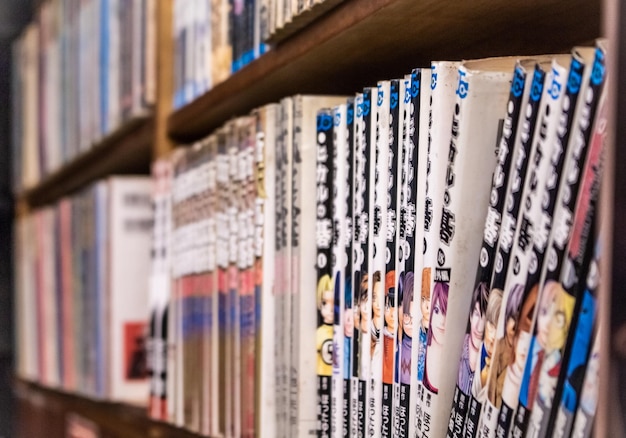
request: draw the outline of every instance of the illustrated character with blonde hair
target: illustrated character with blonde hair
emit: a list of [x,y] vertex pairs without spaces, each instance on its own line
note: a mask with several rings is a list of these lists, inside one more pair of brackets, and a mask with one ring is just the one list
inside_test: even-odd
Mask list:
[[472,384],[472,395],[481,405],[486,400],[487,394],[487,389],[486,385],[491,366],[493,353],[495,348],[497,322],[499,317],[503,294],[501,289],[494,288],[489,295],[485,318],[486,316],[485,331],[483,341],[478,359],[479,361],[477,371],[479,374],[474,376]]
[[321,277],[318,282],[317,289],[318,327],[316,333],[317,355],[317,374],[321,376],[332,376],[333,341],[334,294],[332,281],[330,276],[327,274]]
[[422,276],[420,300],[420,307],[421,317],[419,329],[418,359],[417,368],[417,381],[423,381],[425,365],[425,361],[427,344],[427,337],[430,318],[430,290],[431,268],[424,268],[422,272]]

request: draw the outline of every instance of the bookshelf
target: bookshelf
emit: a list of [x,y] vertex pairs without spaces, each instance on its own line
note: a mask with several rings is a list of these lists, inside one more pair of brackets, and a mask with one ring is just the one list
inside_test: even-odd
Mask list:
[[45,178],[34,187],[25,191],[20,196],[29,207],[36,207],[50,203],[65,195],[73,192],[93,181],[111,174],[136,173],[147,174],[152,154],[152,146],[154,142],[154,117],[144,117],[130,120],[119,129],[108,136],[85,153],[79,156]]
[[[618,38],[619,3],[615,0],[553,0],[535,1],[513,0],[505,3],[495,0],[478,0],[470,2],[395,0],[346,0],[338,6],[305,27],[280,40],[272,50],[191,103],[176,111],[171,112],[172,80],[172,12],[170,2],[157,2],[157,72],[157,102],[152,116],[133,120],[108,136],[90,151],[67,164],[34,187],[18,195],[19,214],[39,206],[49,204],[99,178],[116,173],[135,172],[148,173],[150,162],[171,152],[175,142],[185,143],[201,138],[233,116],[242,115],[259,106],[296,93],[350,93],[383,77],[393,77],[435,59],[457,59],[514,54],[565,52],[575,45],[586,43],[601,35]],[[145,411],[137,407],[87,399],[17,379],[13,382],[19,408],[17,426],[18,436],[64,436],[64,417],[71,411],[100,425],[103,437],[193,437],[191,433],[147,419]],[[607,262],[604,267],[611,275],[613,284],[623,284],[624,272],[618,261],[624,259],[623,210],[626,205],[624,194],[617,190],[603,205],[604,212],[614,218],[613,267]],[[609,186],[624,187],[624,147],[613,147],[614,158],[606,161],[618,164],[606,174]],[[602,432],[612,421],[605,408],[599,410],[597,436],[608,436]],[[614,121],[623,113],[623,97],[615,101]],[[604,381],[605,397],[601,406],[607,406],[610,384],[607,376]],[[618,146],[625,133],[616,130],[613,144]],[[604,310],[608,312],[610,295],[604,290]],[[625,72],[614,65],[613,72]]]
[[[531,54],[569,51],[573,45],[584,43],[600,35],[600,2],[577,0],[564,6],[561,0],[528,2],[517,0],[503,4],[496,0],[482,0],[469,3],[401,0],[347,0],[249,65],[190,104],[173,113],[168,120],[168,133],[172,139],[184,142],[197,139],[207,134],[231,117],[244,114],[256,107],[296,93],[351,93],[384,77],[389,78],[403,74],[416,66],[425,65],[434,59],[464,59],[511,54]],[[420,17],[410,21],[406,17]]]

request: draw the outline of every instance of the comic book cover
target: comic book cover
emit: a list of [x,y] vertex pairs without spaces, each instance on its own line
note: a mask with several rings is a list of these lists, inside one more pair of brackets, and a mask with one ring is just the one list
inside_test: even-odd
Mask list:
[[[492,356],[487,378],[487,398],[484,403],[479,428],[480,435],[486,437],[495,435],[502,398],[502,391],[508,368],[515,355],[515,334],[522,315],[527,322],[529,314],[521,315],[522,308],[523,288],[513,278],[517,272],[528,267],[527,262],[522,268],[521,263],[522,257],[529,253],[530,243],[534,230],[534,225],[540,217],[540,209],[541,199],[548,173],[549,159],[553,152],[559,113],[566,84],[567,70],[559,64],[568,65],[571,60],[569,54],[559,59],[554,59],[550,66],[546,66],[547,73],[543,93],[538,110],[537,125],[529,155],[526,159],[528,163],[522,189],[512,196],[520,195],[513,241],[509,250],[509,264],[503,288],[503,295],[499,313]],[[509,239],[511,230],[502,228],[501,239],[506,234]],[[538,208],[531,212],[533,204]],[[526,357],[522,353],[519,362]],[[519,176],[516,169],[514,177]]]
[[474,369],[480,372],[480,378],[473,378],[472,383],[468,412],[464,426],[465,434],[472,436],[480,432],[479,430],[482,408],[487,399],[488,379],[494,354],[497,324],[503,299],[503,291],[506,278],[518,215],[521,203],[522,192],[529,164],[529,157],[533,144],[533,138],[537,123],[539,107],[544,90],[546,72],[540,64],[536,64],[531,83],[525,90],[528,94],[523,98],[522,105],[524,111],[522,115],[521,126],[513,144],[514,160],[509,170],[511,174],[509,183],[505,193],[505,203],[502,216],[491,282],[487,287],[486,297],[485,318],[482,340],[478,353],[474,358]]
[[435,223],[439,231],[434,269],[430,316],[423,383],[425,392],[424,417],[422,432],[424,437],[445,435],[452,403],[465,329],[464,318],[470,305],[473,284],[466,281],[474,275],[478,261],[491,185],[491,176],[496,163],[496,150],[501,136],[505,111],[516,59],[512,58],[494,58],[465,62],[459,67],[452,106],[452,117],[448,125],[450,142],[440,153],[440,158],[446,161],[441,190],[439,223]]
[[[536,224],[533,238],[530,244],[527,269],[521,269],[513,271],[512,284],[519,282],[524,288],[522,310],[516,333],[516,362],[507,372],[502,390],[502,400],[496,433],[500,436],[508,436],[511,426],[513,414],[517,407],[520,387],[525,365],[524,355],[528,352],[534,315],[534,306],[537,296],[537,290],[531,286],[538,282],[542,267],[551,227],[557,193],[562,180],[561,175],[567,152],[569,135],[576,107],[584,65],[583,60],[578,53],[574,50],[568,74],[567,83],[563,98],[564,103],[559,110],[559,126],[553,148],[553,152],[549,158],[549,166],[546,172],[548,177],[543,190],[545,196],[535,208],[540,208],[540,217]],[[519,262],[522,266],[525,259],[520,256]],[[531,312],[530,316],[526,317],[526,310]]]
[[[590,81],[592,93],[585,95],[585,103],[594,101],[589,118],[590,127],[584,120],[577,131],[579,137],[584,137],[588,148],[584,165],[579,169],[569,167],[567,176],[571,178],[575,171],[580,180],[578,198],[575,202],[566,196],[563,199],[574,219],[568,231],[566,244],[567,248],[557,282],[557,290],[552,304],[553,316],[547,331],[548,339],[538,380],[534,404],[527,433],[533,436],[552,434],[556,408],[554,400],[560,396],[563,380],[562,376],[566,368],[573,337],[580,312],[580,300],[592,253],[595,214],[602,174],[602,160],[606,134],[607,116],[605,84],[605,52],[599,45]],[[557,243],[562,236],[560,234],[552,241]],[[559,325],[560,316],[564,317]],[[560,232],[565,229],[557,228]]]
[[483,239],[472,297],[465,337],[463,341],[461,358],[451,412],[447,436],[451,438],[461,438],[469,403],[470,391],[474,375],[476,359],[484,334],[484,317],[487,305],[488,286],[490,285],[502,217],[514,151],[514,142],[518,127],[519,116],[522,106],[522,99],[527,78],[527,71],[524,66],[518,63],[515,68],[514,75],[508,100],[502,133],[498,146],[498,157],[492,180],[491,193],[483,235]]
[[[559,190],[547,254],[538,284],[538,305],[535,310],[534,325],[521,385],[517,411],[513,418],[513,435],[526,432],[537,395],[540,372],[545,360],[550,358],[560,363],[560,351],[566,339],[560,337],[554,349],[546,350],[550,346],[548,335],[554,309],[553,303],[558,297],[564,309],[570,309],[566,325],[569,326],[575,300],[563,290],[559,283],[559,277],[562,270],[571,233],[576,203],[583,179],[578,177],[584,168],[588,153],[593,120],[597,107],[601,88],[604,82],[604,52],[598,47],[593,63],[585,69],[580,94],[584,98],[577,107],[573,130],[574,135],[569,137],[568,154],[564,166],[563,181]],[[530,275],[527,284],[534,279]]]

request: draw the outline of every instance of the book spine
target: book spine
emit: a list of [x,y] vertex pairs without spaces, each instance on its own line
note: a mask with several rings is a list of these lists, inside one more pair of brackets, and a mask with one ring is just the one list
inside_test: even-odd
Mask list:
[[578,320],[569,352],[569,360],[563,374],[562,390],[555,414],[553,436],[560,437],[572,436],[572,430],[577,408],[581,400],[579,396],[582,392],[584,376],[592,359],[590,352],[592,345],[594,328],[596,327],[598,311],[597,290],[600,279],[599,272],[599,265],[601,257],[600,240],[597,234],[595,239],[589,239],[589,249],[593,249],[593,257],[589,262],[589,266],[584,288],[580,301],[580,308],[578,312]]
[[580,58],[574,56],[571,63],[562,107],[559,112],[559,124],[553,152],[550,157],[545,186],[545,197],[537,208],[540,212],[530,249],[528,271],[521,269],[513,278],[520,278],[520,283],[524,287],[523,304],[522,308],[530,307],[531,314],[529,324],[521,316],[516,349],[522,352],[519,356],[520,363],[511,375],[516,377],[507,379],[503,388],[503,400],[496,433],[507,437],[510,431],[514,412],[517,408],[520,392],[521,378],[514,373],[522,374],[525,363],[523,352],[528,352],[531,336],[533,310],[537,297],[537,289],[536,285],[539,279],[551,228],[556,198],[562,178],[561,173],[567,153],[569,135],[574,116],[584,64]]
[[461,358],[447,435],[451,438],[460,438],[463,430],[468,409],[470,393],[475,373],[473,367],[469,366],[469,349],[482,344],[484,331],[472,330],[478,322],[484,323],[484,317],[487,305],[488,290],[491,280],[499,232],[513,156],[513,145],[516,135],[526,77],[526,71],[519,63],[516,67],[507,105],[507,111],[499,144],[498,158],[492,181],[490,201],[487,213],[480,256],[472,298],[466,331],[466,335],[463,344],[463,352],[467,350],[468,354],[463,353]]
[[282,436],[285,432],[285,425],[283,419],[286,410],[283,387],[283,376],[285,372],[285,365],[284,337],[286,336],[285,315],[283,292],[284,285],[283,272],[285,268],[285,248],[286,242],[285,205],[286,187],[285,170],[286,166],[285,159],[284,143],[282,139],[282,105],[278,104],[276,111],[275,130],[276,156],[276,167],[275,190],[276,201],[275,232],[275,249],[276,253],[274,293],[275,297],[276,323],[275,345],[276,369],[275,375],[276,397],[276,420],[278,436]]
[[571,232],[575,208],[583,178],[573,178],[574,174],[579,175],[584,166],[589,149],[589,140],[592,128],[592,121],[596,111],[603,80],[590,74],[591,70],[603,72],[604,54],[602,50],[598,48],[593,64],[583,80],[585,85],[579,94],[585,98],[577,110],[573,137],[570,137],[570,143],[574,142],[569,152],[565,166],[564,179],[558,194],[548,252],[549,257],[545,260],[538,287],[539,303],[535,312],[533,334],[520,391],[519,403],[514,417],[513,434],[526,433],[537,393],[539,376],[547,346],[544,341],[544,337],[538,335],[545,332],[550,316],[551,303],[559,291],[559,276],[563,267]]
[[229,306],[228,310],[231,323],[230,341],[232,346],[229,358],[232,371],[230,380],[227,384],[232,394],[231,401],[227,406],[229,422],[227,424],[226,435],[240,436],[240,406],[241,364],[240,305],[240,293],[239,282],[243,278],[242,265],[238,261],[240,234],[244,232],[241,228],[239,219],[242,215],[241,176],[238,164],[241,157],[239,149],[242,119],[236,119],[228,129],[227,150],[230,182],[232,187],[227,213],[229,228],[229,246],[228,250],[229,256],[228,279]]
[[374,191],[371,185],[375,171],[375,161],[372,154],[372,147],[374,113],[372,103],[372,88],[366,88],[361,96],[357,94],[356,109],[356,121],[355,125],[357,133],[356,139],[354,185],[355,189],[354,202],[355,202],[353,227],[356,253],[353,261],[354,275],[353,282],[355,289],[358,284],[359,318],[359,336],[358,429],[358,436],[365,436],[367,430],[368,414],[368,400],[367,389],[369,384],[371,333],[370,319],[371,315],[371,295],[369,286],[372,263],[371,248],[373,242],[371,238],[373,210],[373,197]]
[[600,372],[600,364],[602,336],[603,334],[601,329],[597,329],[594,335],[593,344],[587,363],[587,368],[584,375],[584,379],[580,395],[580,400],[575,414],[574,423],[572,429],[572,436],[584,438],[589,438],[592,434],[595,414],[597,409]]
[[402,136],[401,205],[398,222],[400,237],[398,253],[403,267],[402,279],[398,281],[398,289],[403,291],[401,300],[398,304],[399,320],[400,326],[398,342],[398,355],[395,378],[396,382],[394,406],[395,406],[394,429],[395,436],[403,438],[408,437],[409,427],[410,381],[411,370],[414,305],[414,274],[416,239],[416,223],[415,219],[416,207],[416,187],[417,149],[411,129],[415,130],[414,119],[414,110],[412,99],[412,76],[408,75],[403,81],[401,92],[401,106],[402,128],[400,129]]
[[331,424],[331,435],[335,437],[344,436],[349,424],[344,422],[344,410],[348,388],[344,387],[344,362],[346,361],[344,320],[346,312],[345,285],[346,247],[345,243],[346,239],[346,193],[348,188],[346,184],[347,170],[346,162],[347,152],[347,140],[346,136],[347,118],[347,106],[343,104],[334,108],[332,133],[333,139],[333,181],[332,188],[333,208],[333,234],[332,245],[333,259],[331,264],[334,290],[333,362],[332,373],[331,410],[332,415]]
[[218,207],[216,211],[217,243],[218,294],[219,347],[218,355],[221,359],[219,366],[219,396],[221,401],[218,414],[219,422],[218,430],[221,435],[226,435],[229,421],[229,409],[232,392],[228,391],[232,371],[231,364],[228,358],[230,357],[232,345],[230,337],[231,324],[228,285],[229,225],[227,213],[228,199],[231,195],[231,185],[230,181],[225,130],[217,132],[217,173]]
[[562,371],[566,369],[573,336],[576,330],[577,315],[580,311],[580,299],[592,252],[593,238],[590,238],[593,231],[598,193],[601,182],[607,119],[606,113],[605,70],[605,55],[602,50],[597,50],[590,87],[591,92],[585,95],[585,102],[593,102],[588,120],[582,119],[578,129],[579,136],[583,137],[588,146],[584,167],[580,169],[569,168],[568,177],[573,178],[574,171],[580,179],[579,193],[575,204],[569,199],[574,220],[569,230],[568,247],[559,276],[559,289],[554,300],[554,318],[564,314],[564,323],[561,327],[554,324],[549,325],[548,335],[551,342],[545,350],[546,354],[540,373],[535,403],[529,424],[528,433],[533,434],[552,433],[554,424],[555,398],[560,396],[563,382]]
[[416,148],[417,162],[415,169],[415,237],[415,256],[413,264],[414,276],[414,284],[420,288],[419,300],[414,296],[414,321],[413,337],[416,342],[412,342],[411,353],[410,388],[409,409],[409,436],[413,437],[420,431],[421,423],[421,401],[417,391],[421,386],[418,382],[418,378],[420,346],[425,338],[428,321],[429,300],[422,293],[429,290],[421,287],[423,283],[422,274],[426,244],[425,216],[426,210],[426,177],[429,170],[428,163],[428,138],[429,110],[431,91],[431,69],[427,69],[414,69],[411,78],[411,97],[412,115],[410,137]]
[[370,284],[372,300],[372,316],[371,325],[372,335],[370,379],[368,394],[369,404],[368,435],[378,434],[382,432],[383,358],[383,314],[385,303],[384,289],[385,285],[386,260],[385,255],[387,227],[387,186],[389,182],[388,168],[389,162],[389,117],[390,85],[388,81],[379,82],[376,92],[375,121],[375,144],[374,212],[371,238],[373,242],[372,252],[373,256],[373,275]]
[[293,243],[294,217],[293,191],[294,171],[293,128],[294,119],[292,98],[285,98],[282,102],[281,134],[283,146],[285,192],[284,199],[285,225],[285,239],[284,243],[285,257],[285,264],[282,272],[283,278],[283,284],[284,334],[284,373],[282,377],[282,383],[284,406],[283,419],[287,435],[292,435],[292,426],[290,420],[294,399],[294,395],[290,384],[297,375],[297,364],[293,363],[296,352],[295,337],[298,327],[295,311],[299,292],[295,289],[293,279],[295,247]]
[[514,285],[515,272],[519,272],[522,254],[530,247],[529,243],[534,229],[535,218],[539,216],[538,212],[533,216],[528,214],[532,204],[540,205],[542,192],[538,193],[537,187],[545,187],[545,179],[549,156],[552,154],[558,119],[558,111],[561,106],[567,71],[555,61],[546,76],[545,86],[538,111],[536,132],[532,141],[532,148],[527,159],[528,164],[520,199],[520,204],[513,243],[509,252],[510,265],[506,276],[500,315],[496,329],[495,344],[487,380],[488,394],[483,408],[482,424],[479,428],[483,437],[495,435],[502,399],[502,391],[510,360],[516,355],[514,333],[519,325],[522,308],[523,288],[520,284]]
[[432,394],[426,391],[425,376],[425,364],[428,332],[430,324],[431,296],[434,283],[434,268],[436,264],[438,241],[438,229],[441,219],[441,207],[440,203],[443,196],[443,183],[445,176],[446,161],[444,157],[445,149],[450,141],[450,128],[449,124],[452,119],[454,96],[458,78],[458,64],[441,62],[431,64],[431,94],[429,114],[427,152],[427,167],[424,218],[425,245],[422,272],[422,299],[426,301],[423,306],[422,315],[423,326],[420,332],[420,341],[417,365],[418,369],[417,384],[419,413],[417,417],[418,427],[418,437],[428,434],[431,428],[431,412],[427,410],[431,405]]
[[256,432],[258,436],[265,437],[277,436],[276,427],[276,392],[275,377],[276,357],[274,353],[275,325],[274,268],[276,249],[275,211],[277,206],[275,190],[276,184],[276,154],[275,133],[276,105],[267,105],[257,112],[257,128],[255,161],[256,167],[256,230],[255,255],[256,289],[257,359],[256,369],[257,373],[256,412]]
[[396,365],[398,322],[398,304],[400,300],[400,290],[397,283],[401,277],[398,267],[397,257],[399,202],[399,192],[401,188],[401,166],[399,162],[402,158],[401,152],[400,115],[400,80],[391,80],[389,89],[388,126],[386,141],[388,152],[387,171],[388,179],[386,196],[387,208],[386,221],[383,226],[385,230],[385,274],[384,293],[385,297],[383,335],[382,416],[381,431],[383,437],[390,437],[393,433],[393,424],[394,412],[393,407],[394,377]]
[[346,163],[347,169],[345,183],[347,190],[346,196],[345,233],[345,244],[347,259],[344,275],[346,285],[345,290],[345,344],[346,360],[344,364],[344,388],[347,388],[344,401],[344,414],[345,436],[357,436],[358,430],[358,419],[357,415],[358,403],[358,359],[359,343],[358,330],[359,312],[353,279],[353,269],[355,249],[354,238],[354,204],[355,190],[354,179],[356,167],[355,162],[355,98],[351,97],[347,101],[346,121],[347,125],[347,150]]
[[503,297],[503,290],[511,252],[524,181],[528,167],[528,157],[531,153],[532,141],[537,121],[538,111],[544,87],[546,72],[537,64],[530,87],[528,91],[530,97],[521,104],[524,110],[522,123],[513,147],[514,160],[510,169],[511,175],[505,198],[505,208],[503,212],[491,284],[488,290],[483,341],[479,354],[476,359],[475,370],[480,371],[480,379],[473,379],[468,413],[464,428],[464,436],[471,436],[479,431],[482,409],[487,399],[489,369],[494,356],[496,329]]
[[331,386],[333,345],[333,318],[334,296],[332,281],[332,244],[333,226],[332,222],[333,212],[332,193],[334,145],[332,135],[333,115],[331,110],[320,110],[317,115],[317,156],[316,203],[317,291],[318,326],[316,334],[318,390],[319,403],[318,412],[319,427],[318,437],[330,438],[331,434]]

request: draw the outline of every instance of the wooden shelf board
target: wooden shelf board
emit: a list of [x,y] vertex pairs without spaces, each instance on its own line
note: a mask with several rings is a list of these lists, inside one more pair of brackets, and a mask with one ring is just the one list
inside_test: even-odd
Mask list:
[[154,121],[152,117],[144,117],[132,119],[119,129],[85,152],[63,166],[59,170],[44,178],[37,186],[22,193],[18,198],[25,200],[30,207],[35,207],[50,203],[81,188],[94,181],[112,174],[137,173],[148,173],[152,154],[152,147],[154,135]]
[[445,0],[347,0],[323,16],[188,105],[172,113],[168,120],[168,133],[175,140],[182,142],[194,141],[206,135],[232,117],[245,114],[256,107],[296,93],[353,93],[365,86],[375,85],[376,81],[408,73],[413,67],[426,66],[434,59],[467,59],[487,56],[532,54],[569,51],[574,45],[589,41],[600,35],[600,0],[508,0],[476,0],[465,2]]
[[[43,422],[49,424],[25,424],[21,427],[28,427],[30,431],[43,429],[47,431],[47,437],[65,436],[64,430],[67,415],[76,414],[95,423],[98,427],[102,437],[129,438],[159,438],[163,437],[180,438],[196,438],[201,436],[180,428],[148,418],[145,408],[119,403],[92,399],[54,389],[47,388],[36,383],[17,378],[14,381],[14,391],[20,408],[25,417],[23,422]],[[55,431],[53,425],[47,422],[52,418],[56,424]]]

